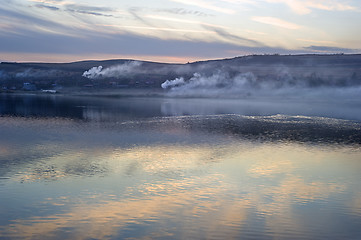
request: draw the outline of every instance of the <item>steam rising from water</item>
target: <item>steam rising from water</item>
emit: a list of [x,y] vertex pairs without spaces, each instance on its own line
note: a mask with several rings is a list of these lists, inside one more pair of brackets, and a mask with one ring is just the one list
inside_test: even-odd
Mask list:
[[87,78],[92,79],[103,77],[118,77],[124,75],[129,75],[138,71],[136,71],[139,66],[143,63],[136,61],[130,61],[123,64],[109,67],[109,68],[102,69],[104,68],[102,66],[94,67],[84,72],[82,76]]

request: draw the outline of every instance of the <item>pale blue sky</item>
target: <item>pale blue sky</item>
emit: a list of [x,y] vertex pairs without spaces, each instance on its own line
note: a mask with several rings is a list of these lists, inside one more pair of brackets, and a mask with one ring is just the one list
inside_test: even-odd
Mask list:
[[127,58],[171,62],[183,62],[207,59],[221,58],[252,54],[275,53],[287,54],[306,53],[361,53],[361,1],[357,0],[211,0],[120,0],[1,0],[0,11],[0,61],[38,61],[63,62],[90,59]]

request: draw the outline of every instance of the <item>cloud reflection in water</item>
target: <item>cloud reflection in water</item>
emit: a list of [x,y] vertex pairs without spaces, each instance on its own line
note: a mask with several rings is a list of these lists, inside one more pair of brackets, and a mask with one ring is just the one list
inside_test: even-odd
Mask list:
[[[48,215],[16,219],[10,224],[0,228],[1,234],[6,237],[18,237],[28,239],[44,239],[62,236],[74,239],[86,239],[90,238],[101,239],[125,237],[129,234],[138,238],[156,237],[185,238],[248,237],[257,232],[261,238],[274,237],[287,237],[288,231],[311,236],[314,232],[307,232],[310,228],[308,221],[314,214],[300,214],[297,208],[320,201],[332,202],[334,198],[339,199],[349,187],[343,182],[338,182],[323,175],[323,171],[317,176],[312,175],[312,171],[320,171],[318,167],[328,164],[328,170],[338,167],[338,159],[331,156],[346,157],[350,161],[357,159],[359,152],[346,149],[312,149],[301,144],[276,145],[272,143],[254,144],[239,142],[224,146],[197,145],[192,147],[185,145],[168,145],[140,146],[112,151],[105,149],[101,157],[109,170],[105,177],[113,182],[112,195],[106,192],[91,196],[67,196],[61,199],[49,199],[49,204],[66,206],[62,211],[54,212],[50,209]],[[121,194],[115,189],[121,179],[134,178],[139,180],[136,185],[126,188],[126,192]],[[53,164],[64,161],[64,159],[53,159]],[[135,169],[129,173],[130,165],[136,165]],[[72,161],[81,161],[78,154]],[[343,166],[345,172],[349,172],[348,166]],[[356,206],[350,210],[359,211]],[[250,228],[251,223],[257,224]],[[100,157],[95,155],[94,160]],[[326,215],[331,213],[326,210]]]
[[27,118],[6,117],[0,118],[0,151],[5,154],[0,155],[0,196],[8,208],[1,209],[0,235],[6,238],[44,239],[55,238],[88,239],[115,239],[131,237],[140,238],[255,238],[260,239],[279,238],[332,236],[336,239],[349,238],[360,232],[359,226],[361,221],[359,198],[361,190],[358,185],[360,168],[360,123],[333,119],[292,116],[242,116],[233,114],[229,115],[167,117],[158,117],[119,122],[90,122],[65,119]]

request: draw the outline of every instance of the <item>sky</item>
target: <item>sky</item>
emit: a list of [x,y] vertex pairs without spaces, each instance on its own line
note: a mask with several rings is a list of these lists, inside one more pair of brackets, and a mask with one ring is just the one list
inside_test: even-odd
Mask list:
[[255,54],[354,53],[361,53],[361,0],[355,0],[153,0],[1,0],[0,9],[0,61],[9,61],[26,62],[30,61],[45,62],[68,62],[93,59],[131,59],[166,62],[189,62],[210,59],[216,59]]

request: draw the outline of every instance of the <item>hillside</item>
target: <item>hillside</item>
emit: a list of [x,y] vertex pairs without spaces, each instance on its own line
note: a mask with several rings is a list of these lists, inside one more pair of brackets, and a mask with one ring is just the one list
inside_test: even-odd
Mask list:
[[196,62],[184,64],[174,64],[139,61],[122,59],[118,60],[86,61],[67,63],[17,63],[1,62],[0,67],[0,85],[2,90],[17,90],[24,89],[24,83],[32,87],[27,90],[63,88],[105,89],[128,88],[160,88],[167,79],[171,84],[162,87],[177,86],[177,82],[171,82],[177,79],[183,80],[182,84],[188,81],[202,78],[205,82],[217,78],[217,84],[222,86],[222,79],[233,79],[241,76],[245,76],[246,81],[255,85],[266,83],[271,83],[277,87],[286,84],[291,85],[303,85],[307,87],[328,86],[361,86],[361,54],[349,55],[338,54],[336,55],[257,55],[238,57],[227,59]]

